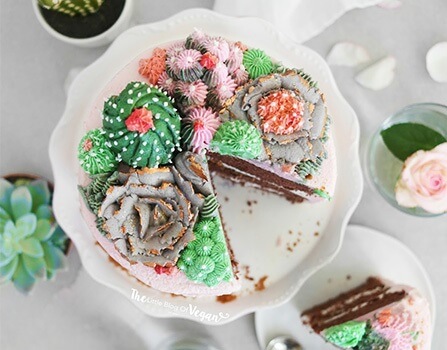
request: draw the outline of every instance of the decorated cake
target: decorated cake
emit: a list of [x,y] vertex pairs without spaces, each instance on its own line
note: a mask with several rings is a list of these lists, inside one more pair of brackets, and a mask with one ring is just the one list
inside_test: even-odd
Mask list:
[[315,306],[303,312],[303,319],[315,332],[319,334],[328,342],[342,349],[369,350],[429,350],[431,335],[431,318],[428,302],[413,288],[392,283],[376,277],[369,277],[363,284],[321,304]]
[[82,199],[81,211],[96,240],[114,260],[140,281],[163,292],[194,296],[231,294],[240,288],[236,261],[222,223],[219,200],[213,185],[213,178],[218,175],[237,185],[251,186],[282,197],[293,203],[305,201],[328,201],[333,196],[336,178],[335,153],[330,131],[331,119],[326,108],[324,96],[313,79],[301,69],[286,67],[261,50],[196,30],[185,39],[147,50],[116,75],[98,98],[85,122],[86,133],[79,142],[78,155],[80,165],[79,188]]

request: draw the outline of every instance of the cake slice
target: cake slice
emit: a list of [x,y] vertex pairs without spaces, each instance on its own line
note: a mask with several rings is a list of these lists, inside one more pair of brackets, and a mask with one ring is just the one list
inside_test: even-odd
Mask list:
[[367,350],[430,350],[431,330],[429,304],[414,288],[395,284],[377,277],[369,277],[364,283],[338,296],[304,311],[302,315],[304,323],[330,343],[342,349]]

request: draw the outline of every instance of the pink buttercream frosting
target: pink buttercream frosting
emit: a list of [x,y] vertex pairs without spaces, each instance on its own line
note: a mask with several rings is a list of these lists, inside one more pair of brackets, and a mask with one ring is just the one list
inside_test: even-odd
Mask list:
[[192,110],[188,116],[187,120],[191,122],[193,129],[193,137],[191,143],[194,152],[200,152],[204,149],[208,147],[216,131],[220,124],[220,121],[216,113],[209,108],[198,107]]

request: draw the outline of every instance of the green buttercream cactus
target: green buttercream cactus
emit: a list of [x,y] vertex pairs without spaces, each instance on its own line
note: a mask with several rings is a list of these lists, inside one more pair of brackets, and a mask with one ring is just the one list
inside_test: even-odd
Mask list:
[[88,131],[81,140],[78,146],[78,157],[81,166],[85,172],[91,175],[101,174],[109,172],[117,168],[116,156],[107,145],[108,140],[105,135],[107,133],[102,129],[99,128]]
[[51,209],[51,195],[46,182],[41,180],[32,181],[20,180],[13,184],[1,177],[0,182],[0,280],[2,284],[11,280],[20,291],[27,292],[31,289],[38,278],[44,278],[49,279],[53,277],[56,271],[64,266],[65,258],[64,254],[68,245],[68,238],[56,222]]
[[257,49],[249,49],[244,52],[243,57],[243,64],[247,71],[251,79],[255,79],[261,76],[266,75],[272,73],[274,68],[272,61],[270,57],[266,55],[264,51]]
[[39,5],[44,8],[49,10],[56,11],[63,13],[70,16],[86,16],[93,13],[97,12],[100,7],[103,4],[104,0],[38,0]]
[[341,348],[345,349],[352,348],[356,347],[362,339],[365,334],[367,325],[366,321],[349,321],[342,324],[333,326],[328,328],[324,331],[324,337],[330,342]]
[[181,257],[177,263],[177,267],[185,273],[188,279],[198,283],[203,283],[210,287],[215,286],[224,281],[230,281],[233,276],[229,255],[226,247],[224,234],[221,230],[221,225],[218,217],[212,217],[208,218],[200,218],[194,228],[195,240],[189,243],[182,253]]
[[133,167],[143,167],[156,168],[160,165],[171,163],[175,151],[180,149],[180,117],[173,105],[173,100],[164,91],[141,82],[132,82],[117,96],[112,96],[105,102],[103,114],[103,125],[108,141],[107,145],[117,156],[117,160]]
[[236,156],[247,159],[253,159],[259,157],[262,152],[262,141],[260,133],[253,125],[241,120],[230,120],[220,125],[215,134],[211,142],[211,149],[214,151],[223,155],[229,155]]

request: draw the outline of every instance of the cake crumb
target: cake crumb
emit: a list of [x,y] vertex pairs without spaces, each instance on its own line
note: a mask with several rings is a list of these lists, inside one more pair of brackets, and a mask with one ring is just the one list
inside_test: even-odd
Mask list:
[[259,279],[259,281],[255,284],[254,289],[255,287],[255,291],[261,291],[265,290],[265,281],[267,280],[268,276],[264,276]]
[[250,281],[254,281],[254,276],[253,278],[250,274],[250,267],[248,265],[245,265],[241,267],[243,268],[245,272],[243,277],[248,280]]
[[293,250],[288,243],[287,249],[288,251],[293,252]]
[[216,297],[216,301],[222,303],[226,303],[231,302],[237,299],[237,295],[231,294],[227,294],[229,295],[224,295],[218,296]]
[[252,202],[249,200],[247,200],[247,204],[249,207],[252,206]]
[[319,236],[319,232],[314,232],[314,236],[316,237]]
[[352,277],[349,273],[346,277],[347,280],[351,280]]
[[171,297],[176,298],[178,297],[185,298],[186,300],[186,296],[178,294],[170,293]]
[[290,236],[293,232],[294,231],[290,230],[288,232]]
[[317,221],[316,225],[317,223],[317,226],[320,226],[320,221]]
[[279,234],[276,241],[276,245],[277,247],[281,246],[282,240],[281,234],[280,236]]
[[224,198],[225,203],[226,202],[230,201],[229,200],[229,199],[226,195]]

